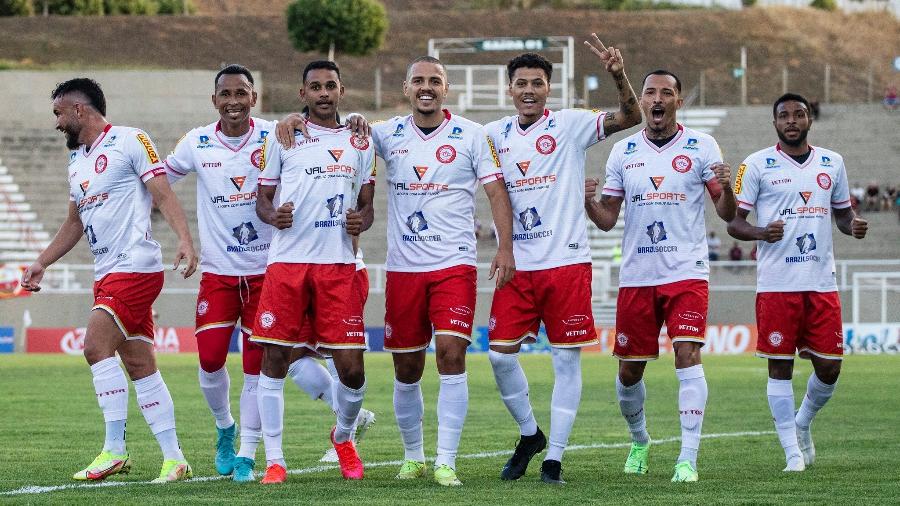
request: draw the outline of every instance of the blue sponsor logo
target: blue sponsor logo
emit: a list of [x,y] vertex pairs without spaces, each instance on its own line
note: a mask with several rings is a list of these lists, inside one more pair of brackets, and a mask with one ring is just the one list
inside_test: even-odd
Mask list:
[[519,221],[525,231],[529,231],[536,227],[541,225],[541,218],[535,207],[530,207],[519,213]]
[[650,238],[652,244],[656,244],[667,239],[667,234],[662,221],[654,221],[653,223],[647,226],[647,234]]
[[772,158],[766,158],[765,160],[766,164],[765,169],[770,169],[779,167],[780,166],[776,163],[776,159]]
[[508,122],[505,126],[505,127],[502,134],[504,138],[508,138],[509,133],[511,132],[512,122]]
[[10,353],[14,352],[15,342],[14,331],[14,327],[0,327],[0,353]]
[[683,147],[683,149],[690,150],[698,150],[698,139],[694,138],[690,138],[687,140],[687,144]]
[[830,167],[833,165],[831,160],[830,157],[825,156],[821,156],[821,166],[826,167]]
[[106,140],[102,146],[102,147],[107,148],[114,146],[116,142],[117,137],[116,135],[112,135]]
[[462,137],[463,129],[459,127],[453,127],[452,132],[448,135],[448,139],[462,139]]
[[636,152],[636,143],[634,142],[628,142],[625,150],[624,153],[626,155],[632,154]]
[[209,148],[212,147],[209,136],[203,135],[202,134],[199,138],[199,143],[197,146],[198,150],[199,149]]
[[258,239],[258,234],[251,222],[245,222],[232,229],[233,235],[240,245],[245,246]]
[[402,137],[404,134],[404,123],[403,125],[402,123],[397,125],[397,127],[395,131],[392,135],[394,137]]
[[418,234],[423,231],[428,229],[428,225],[423,213],[420,211],[416,211],[410,215],[407,219],[406,224],[410,231],[415,234]]

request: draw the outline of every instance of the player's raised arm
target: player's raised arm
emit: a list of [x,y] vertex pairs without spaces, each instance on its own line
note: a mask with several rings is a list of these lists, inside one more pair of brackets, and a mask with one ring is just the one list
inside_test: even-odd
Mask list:
[[177,269],[183,259],[187,262],[183,274],[184,278],[190,277],[196,270],[199,258],[196,252],[184,212],[169,184],[165,177],[153,177],[144,183],[163,216],[178,236],[179,242],[173,268]]
[[642,117],[635,93],[624,71],[624,60],[620,50],[612,46],[606,47],[595,33],[592,33],[592,41],[583,42],[597,57],[607,72],[611,74],[617,86],[620,107],[619,111],[606,115],[604,122],[604,134],[608,136],[614,133],[631,127],[641,123]]
[[40,285],[45,269],[60,259],[73,248],[80,241],[83,232],[82,223],[78,214],[76,205],[74,201],[70,201],[67,217],[50,243],[40,254],[33,264],[26,269],[21,280],[21,285],[25,290],[36,292],[41,289]]

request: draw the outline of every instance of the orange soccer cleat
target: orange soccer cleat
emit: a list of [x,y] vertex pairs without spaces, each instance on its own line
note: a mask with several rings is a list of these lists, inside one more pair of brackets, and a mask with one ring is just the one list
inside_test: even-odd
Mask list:
[[331,433],[331,441],[336,451],[342,475],[345,479],[352,480],[363,480],[364,470],[362,462],[358,455],[353,441],[348,439],[346,442],[338,443],[334,441],[334,434],[336,427],[333,427]]
[[272,464],[266,468],[265,474],[260,483],[265,484],[285,483],[287,477],[285,468],[279,464]]

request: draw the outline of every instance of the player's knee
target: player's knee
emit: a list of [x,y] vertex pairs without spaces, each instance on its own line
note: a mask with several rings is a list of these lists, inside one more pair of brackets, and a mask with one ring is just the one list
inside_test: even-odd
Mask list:
[[436,360],[439,372],[442,374],[460,374],[465,371],[465,348],[461,351],[454,348],[448,349],[439,349],[437,352]]
[[346,366],[341,369],[338,369],[338,374],[342,384],[350,388],[357,389],[362,387],[365,382],[365,374],[362,364],[354,364],[350,366]]
[[701,363],[701,347],[699,343],[691,342],[679,342],[674,346],[676,366],[678,368],[684,368],[693,366]]
[[624,361],[620,363],[619,374],[619,379],[623,386],[629,387],[641,381],[643,375],[645,362],[628,362]]
[[841,361],[835,360],[831,360],[826,363],[819,365],[815,368],[815,373],[818,379],[825,384],[832,385],[838,380],[841,368]]
[[106,350],[104,350],[97,346],[92,346],[86,344],[83,353],[88,365],[92,366],[97,363],[110,357],[114,356],[114,353],[110,353]]
[[206,372],[212,373],[218,371],[224,367],[226,360],[226,356],[217,356],[210,354],[206,354],[200,353],[199,361],[200,363],[200,367]]
[[268,344],[263,346],[263,354],[261,372],[269,377],[276,378],[285,378],[289,364],[288,363],[292,348],[284,346]]
[[120,355],[122,363],[130,378],[133,381],[150,376],[157,371],[155,360],[147,360],[143,357],[138,357],[131,355]]

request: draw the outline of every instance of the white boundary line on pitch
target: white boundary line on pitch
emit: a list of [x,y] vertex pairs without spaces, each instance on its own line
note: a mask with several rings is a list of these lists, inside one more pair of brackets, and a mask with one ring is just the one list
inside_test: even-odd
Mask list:
[[[109,487],[115,487],[153,484],[149,481],[126,481],[120,482],[110,481],[98,482],[100,483],[71,484],[52,486],[27,486],[13,490],[0,492],[1,496],[11,496],[48,493],[57,491],[73,489]],[[701,439],[711,439],[760,436],[776,434],[774,431],[746,431],[741,432],[710,434],[702,434]],[[631,442],[626,443],[596,443],[584,445],[573,445],[567,446],[566,451],[573,451],[593,449],[604,449],[627,448],[631,446]],[[481,459],[509,455],[513,454],[513,450],[499,450],[497,451],[485,452],[461,455],[457,458],[466,459]],[[319,465],[311,467],[289,470],[288,474],[296,475],[316,473],[338,469],[338,465]],[[364,463],[366,468],[370,468],[401,465],[404,461],[398,460]],[[205,476],[193,478],[184,483],[211,481],[227,479],[227,476]],[[663,444],[681,441],[681,437],[670,437],[652,441],[653,444]]]

